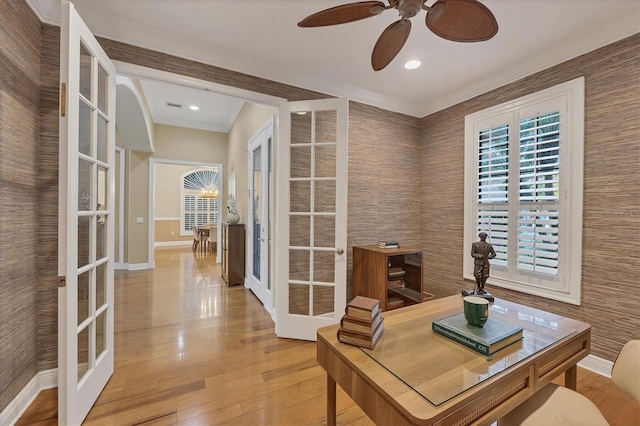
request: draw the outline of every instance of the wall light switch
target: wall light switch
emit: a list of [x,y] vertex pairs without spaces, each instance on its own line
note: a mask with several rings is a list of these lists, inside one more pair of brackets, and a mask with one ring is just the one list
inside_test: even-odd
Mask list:
[[142,217],[137,217],[137,223],[144,223],[144,218]]

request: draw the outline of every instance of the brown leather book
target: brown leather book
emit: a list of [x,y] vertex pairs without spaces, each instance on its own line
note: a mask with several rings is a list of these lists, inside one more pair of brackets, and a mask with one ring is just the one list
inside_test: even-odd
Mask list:
[[348,344],[362,347],[370,349],[373,349],[380,338],[383,332],[384,328],[384,323],[380,322],[375,331],[369,335],[362,333],[353,332],[340,328],[337,333],[337,337],[340,342]]
[[379,311],[379,300],[365,297],[361,296],[356,296],[348,303],[345,311],[347,315],[353,318],[363,319],[369,321],[371,321]]
[[370,321],[352,317],[345,315],[341,320],[340,324],[343,329],[350,331],[366,333],[370,333],[378,327],[379,323],[383,320],[379,311],[378,314],[372,319]]

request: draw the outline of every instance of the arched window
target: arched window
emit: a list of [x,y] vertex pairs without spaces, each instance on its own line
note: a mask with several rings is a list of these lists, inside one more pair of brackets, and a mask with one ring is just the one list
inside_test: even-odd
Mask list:
[[217,224],[219,219],[220,197],[221,190],[220,185],[220,176],[217,169],[213,168],[207,168],[189,172],[182,176],[181,231],[181,235],[187,235],[191,233],[194,224],[200,227],[208,223]]

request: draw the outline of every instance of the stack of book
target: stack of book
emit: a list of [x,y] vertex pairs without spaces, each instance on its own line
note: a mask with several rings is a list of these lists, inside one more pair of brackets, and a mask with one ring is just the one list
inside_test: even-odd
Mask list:
[[405,285],[404,277],[406,272],[400,267],[389,267],[388,270],[388,287],[404,287]]
[[399,248],[399,243],[396,241],[379,241],[377,245],[378,248],[385,248],[390,249],[395,248]]
[[469,325],[463,313],[462,313],[431,322],[433,331],[485,355],[490,357],[496,352],[521,341],[523,337],[523,328],[489,317],[483,327],[478,327]]
[[348,303],[345,314],[341,320],[337,336],[340,342],[370,349],[373,349],[375,345],[381,336],[384,329],[379,300],[360,296],[356,296],[352,301]]

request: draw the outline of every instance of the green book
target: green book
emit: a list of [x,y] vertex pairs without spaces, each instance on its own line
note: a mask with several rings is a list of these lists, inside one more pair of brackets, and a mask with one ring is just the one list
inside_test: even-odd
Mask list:
[[439,334],[462,344],[485,355],[490,356],[496,352],[508,346],[521,340],[523,336],[523,328],[489,317],[487,321],[483,327],[478,327],[468,324],[464,314],[460,313],[452,316],[433,321],[432,326],[433,331]]

